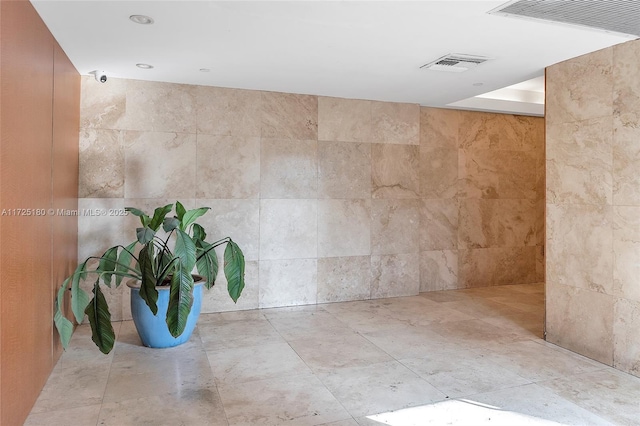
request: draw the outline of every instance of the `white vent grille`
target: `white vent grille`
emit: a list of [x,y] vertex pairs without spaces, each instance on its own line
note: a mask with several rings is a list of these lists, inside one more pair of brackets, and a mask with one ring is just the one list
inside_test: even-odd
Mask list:
[[463,72],[475,67],[491,59],[491,58],[473,55],[461,54],[448,54],[434,61],[419,67],[422,69],[450,72]]
[[640,0],[514,0],[488,12],[492,14],[530,18],[582,26],[607,31],[640,36]]

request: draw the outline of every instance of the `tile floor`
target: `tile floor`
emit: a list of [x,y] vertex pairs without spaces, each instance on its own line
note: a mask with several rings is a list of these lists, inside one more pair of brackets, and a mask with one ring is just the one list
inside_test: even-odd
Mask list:
[[71,347],[63,354],[27,420],[26,425],[327,425],[339,426],[379,425],[467,425],[640,424],[640,378],[633,377],[545,342],[542,338],[544,297],[542,284],[534,284],[427,293],[410,297],[203,315],[191,340],[183,346],[158,351],[141,346],[132,322],[120,322],[116,347],[108,357],[99,353],[91,341],[88,327],[81,326],[72,339]]

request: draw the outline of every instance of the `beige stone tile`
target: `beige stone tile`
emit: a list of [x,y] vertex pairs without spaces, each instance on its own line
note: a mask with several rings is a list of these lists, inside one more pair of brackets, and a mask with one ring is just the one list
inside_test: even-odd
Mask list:
[[220,386],[219,390],[229,424],[234,425],[276,424],[281,425],[313,425],[348,419],[350,416],[342,406],[320,381],[314,375],[302,375],[268,379],[243,383],[237,383]]
[[485,198],[530,199],[535,200],[537,196],[536,187],[536,168],[535,153],[530,151],[500,151],[488,149],[481,150],[460,150],[458,155],[459,167],[459,196],[466,198]]
[[469,319],[460,321],[447,321],[431,324],[429,325],[429,329],[439,334],[451,342],[456,344],[469,350],[480,350],[484,347],[502,343],[508,343],[526,340],[522,333],[518,333],[495,326],[490,325],[482,320],[476,319]]
[[378,255],[383,254],[394,254],[417,253],[419,250],[419,233],[414,231],[420,222],[420,205],[418,200],[372,200],[371,241],[372,254]]
[[538,203],[534,200],[494,199],[465,199],[460,201],[458,228],[458,247],[467,249],[497,247],[513,247],[532,246],[536,244],[536,208]]
[[446,356],[447,353],[455,351],[462,351],[463,347],[433,331],[428,326],[406,326],[398,328],[386,330],[374,331],[363,334],[367,339],[396,359],[417,358],[430,354],[433,356]]
[[381,301],[381,305],[390,313],[390,317],[403,322],[405,326],[431,326],[438,323],[470,320],[474,318],[464,313],[450,308],[424,297],[418,296],[410,297],[398,297]]
[[[205,352],[199,349],[194,335],[194,341],[188,344],[161,350],[141,347],[134,353],[116,353],[109,374],[109,379],[104,393],[103,404],[126,401],[143,396],[158,396],[174,392],[185,393],[194,392],[200,389],[214,386],[214,381]],[[188,358],[189,362],[185,363],[183,358]],[[174,374],[162,374],[169,371]]]
[[560,396],[614,424],[622,424],[631,425],[636,423],[640,412],[637,402],[640,395],[638,384],[638,378],[607,368],[598,371],[594,371],[541,383],[540,385]]
[[197,143],[196,198],[258,198],[260,189],[260,175],[261,171],[260,154],[260,139],[256,137],[243,137],[232,135],[215,135],[197,134]]
[[547,242],[546,246],[547,256],[546,272],[549,282],[577,287],[608,294],[613,294],[613,234],[612,229],[613,223],[612,206],[565,204],[561,205],[547,204]]
[[458,139],[460,149],[485,149],[515,151],[531,151],[535,146],[534,141],[538,135],[535,118],[515,115],[465,111],[460,111],[460,122]]
[[420,172],[419,176],[420,194],[422,198],[454,198],[458,193],[458,150],[446,148],[444,149],[427,149],[421,146],[419,151],[420,159]]
[[135,233],[131,234],[125,235],[123,231],[125,220],[125,216],[110,213],[121,213],[124,209],[124,201],[120,198],[80,198],[78,201],[78,262],[82,262],[90,256],[98,256],[104,253],[108,248],[135,240]]
[[421,200],[420,219],[420,251],[426,251],[452,249],[458,249],[458,213],[459,201],[455,199],[425,199]]
[[245,318],[241,320],[204,321],[198,323],[198,331],[203,347],[207,352],[244,347],[251,347],[279,343],[284,343],[286,342],[266,319]]
[[458,270],[459,288],[528,283],[536,282],[536,247],[509,247],[507,248],[486,248],[463,250],[458,251],[459,259]]
[[640,233],[640,207],[625,206],[613,207],[613,258],[614,262],[613,267],[613,295],[640,303],[640,287],[637,282],[640,275]]
[[[587,410],[576,405],[566,399],[562,398],[536,384],[529,384],[492,392],[476,395],[471,398],[472,403],[482,407],[499,407],[500,411],[493,408],[483,410],[484,418],[489,415],[492,421],[485,424],[491,424],[495,421],[502,421],[506,424],[538,424],[543,423],[570,425],[610,425],[607,421]],[[474,418],[480,417],[480,412]]]
[[442,149],[458,151],[458,131],[460,124],[460,110],[444,109],[425,107],[420,107],[420,147],[426,150]]
[[260,260],[298,258],[317,258],[317,200],[260,200]]
[[321,303],[369,299],[371,292],[371,265],[369,256],[354,256],[350,257],[340,257],[318,258],[318,287],[317,302]]
[[[41,413],[56,410],[63,410],[88,406],[102,403],[103,396],[106,388],[110,370],[102,368],[97,369],[93,368],[89,369],[81,364],[75,366],[66,368],[55,367],[48,379],[30,413]],[[103,355],[96,349],[97,353],[96,356]]]
[[279,378],[311,373],[309,369],[289,345],[285,343],[275,343],[258,346],[248,346],[230,349],[213,350],[206,353],[217,385],[239,383],[272,378]]
[[309,306],[286,307],[261,310],[272,325],[286,341],[307,338],[316,338],[321,339],[321,335],[338,333],[342,334],[353,335],[352,331],[344,327],[344,324],[337,319],[320,305],[307,305]]
[[446,396],[397,361],[390,361],[382,363],[358,367],[337,369],[330,372],[320,374],[321,379],[346,409],[354,416],[361,416],[428,404],[436,401],[445,399]]
[[371,102],[372,136],[372,142],[377,143],[419,145],[420,119],[420,105],[385,102]]
[[390,330],[406,327],[408,325],[406,321],[395,318],[392,312],[387,309],[383,306],[383,300],[378,299],[369,301],[359,301],[328,304],[322,307],[345,324],[351,329],[359,333],[366,333]]
[[317,300],[317,259],[289,259],[287,260],[280,260],[260,261],[260,279],[259,304],[260,308],[283,306],[315,304]]
[[268,139],[263,138],[261,142],[260,165],[260,198],[317,198],[317,142],[312,140]]
[[371,255],[371,199],[345,199],[340,200],[318,200],[318,257],[357,256]]
[[97,84],[93,76],[81,76],[81,83],[80,116],[80,127],[85,128],[108,129],[122,129],[127,108],[127,84],[128,80],[123,79],[109,78],[109,84]]
[[419,253],[413,254],[401,254],[393,255],[371,256],[371,272],[372,276],[371,287],[371,298],[380,298],[418,295],[420,286],[419,267]]
[[[103,355],[92,340],[92,332],[88,323],[79,325],[75,329],[69,345],[64,351],[56,364],[56,368],[63,369],[82,365],[88,368],[108,369],[112,363],[114,351],[107,355]],[[118,334],[120,327],[120,323],[114,323],[114,333]]]
[[[207,241],[212,243],[226,237],[230,237],[242,250],[246,261],[258,260],[259,248],[259,200],[215,199],[197,199],[198,206],[210,207],[209,211],[196,221],[204,227],[207,234]],[[223,249],[219,252],[222,256]]]
[[640,190],[638,190],[638,177],[640,174],[640,143],[638,142],[640,134],[640,115],[635,111],[639,110],[633,110],[614,116],[613,127],[613,205],[640,205]]
[[494,362],[526,379],[535,382],[541,382],[553,379],[572,376],[578,374],[600,370],[606,366],[577,354],[549,344],[541,340],[521,340],[508,343],[498,344],[489,344],[477,351]]
[[433,251],[424,251],[420,252],[420,292],[427,292],[441,290],[450,290],[458,288],[458,254],[457,250],[437,250]]
[[599,51],[568,60],[548,67],[546,71],[546,121],[556,123],[564,123],[604,116],[611,116],[613,112],[613,73],[612,69],[613,49],[604,49]]
[[328,141],[361,142],[370,142],[372,137],[372,101],[324,97],[318,97],[318,139]]
[[371,194],[371,143],[348,143],[318,141],[318,198],[369,198]]
[[261,136],[264,138],[273,138],[303,140],[318,140],[318,101],[316,96],[269,92],[262,92],[262,105]]
[[79,159],[79,183],[78,196],[82,198],[122,198],[124,194],[125,165],[124,148],[124,133],[117,130],[105,130],[89,128],[83,128],[80,132]]
[[327,423],[325,423],[321,426],[358,426],[358,424],[355,420],[351,418],[351,419],[344,420],[333,422]]
[[126,198],[195,198],[196,169],[194,165],[196,161],[196,136],[183,133],[164,133],[128,131],[125,135],[125,174],[124,193]]
[[324,372],[337,368],[359,367],[381,362],[393,360],[389,355],[361,335],[354,333],[349,334],[341,333],[330,334],[325,332],[320,338],[313,336],[289,341],[290,345],[303,360],[315,373]]
[[614,367],[621,370],[634,375],[640,378],[640,337],[638,331],[640,328],[640,302],[621,299],[616,299],[614,306],[613,339],[614,349],[613,357]]
[[136,398],[103,404],[98,422],[102,425],[127,426],[162,424],[184,424],[222,426],[228,425],[218,391],[214,385],[195,389],[189,389],[158,395],[146,395],[140,398]]
[[23,426],[68,426],[72,424],[84,425],[97,424],[101,406],[101,404],[95,404],[81,407],[64,409],[39,413],[33,413],[28,416]]
[[547,340],[550,342],[611,366],[613,362],[613,340],[614,308],[615,300],[613,296],[579,288],[558,284],[554,281],[550,281],[547,285],[546,326]]
[[195,94],[197,90],[197,86],[182,84],[136,80],[126,80],[126,113],[121,127],[126,130],[196,134],[196,109]]
[[494,391],[530,383],[531,382],[502,367],[481,355],[467,352],[452,352],[442,357],[425,356],[420,358],[402,359],[401,363],[413,371],[447,396],[451,398],[463,397],[480,393]]
[[531,339],[540,339],[544,338],[544,307],[540,307],[534,312],[525,312],[521,313],[505,314],[498,316],[483,318],[483,321],[487,323],[504,329],[511,333]]
[[547,201],[552,203],[611,204],[612,200],[612,173],[613,169],[612,140],[612,117],[603,117],[585,121],[548,125],[546,157]]
[[[502,317],[509,315],[525,313],[523,311],[508,305],[481,297],[477,294],[470,294],[476,297],[470,297],[462,299],[441,302],[441,306],[462,312],[469,316],[479,319]],[[480,289],[489,291],[494,289],[495,287],[489,288],[485,287]]]
[[640,74],[636,66],[637,62],[640,58],[640,49],[638,43],[631,41],[612,46],[613,54],[613,82],[615,90],[614,93],[614,114],[629,111],[637,111],[640,106],[640,94],[637,89],[640,81]]
[[245,286],[240,297],[235,304],[228,293],[226,278],[223,271],[224,260],[220,255],[218,258],[219,270],[214,287],[209,290],[204,289],[203,294],[201,313],[208,313],[240,310],[255,309],[259,307],[259,265],[258,261],[246,261],[245,266]]
[[371,150],[372,164],[371,162],[372,198],[391,198],[395,199],[408,198],[417,198],[419,195],[419,173],[420,169],[419,160],[419,146],[400,146],[384,144],[373,144]]
[[197,119],[197,130],[199,134],[220,135],[232,135],[236,137],[261,137],[261,104],[262,94],[258,91],[234,89],[204,86],[197,86],[195,93],[195,100]]

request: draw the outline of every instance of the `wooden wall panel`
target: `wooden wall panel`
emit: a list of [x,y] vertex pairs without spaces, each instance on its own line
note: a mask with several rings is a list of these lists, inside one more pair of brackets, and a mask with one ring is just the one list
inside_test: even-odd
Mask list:
[[[0,425],[22,424],[50,373],[59,350],[53,343],[52,313],[54,277],[64,273],[69,264],[61,265],[62,259],[68,259],[76,244],[77,222],[57,218],[48,211],[57,204],[72,206],[77,184],[77,173],[79,77],[76,73],[74,82],[72,66],[58,47],[54,49],[55,41],[29,1],[1,1],[0,7],[0,206],[0,286]],[[54,81],[58,91],[54,101]],[[54,80],[54,56],[56,73]]]
[[[53,208],[56,213],[53,217],[52,256],[52,301],[64,279],[72,273],[77,263],[77,235],[78,223],[77,216],[64,216],[60,211],[78,211],[78,172],[79,150],[80,94],[80,76],[58,44],[54,41],[54,72],[53,123],[52,182]],[[57,333],[54,327],[53,346],[53,360],[57,360],[62,350]]]

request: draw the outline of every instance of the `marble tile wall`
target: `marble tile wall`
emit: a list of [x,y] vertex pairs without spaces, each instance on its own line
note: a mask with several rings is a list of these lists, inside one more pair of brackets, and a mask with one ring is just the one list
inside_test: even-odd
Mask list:
[[546,152],[547,174],[546,192],[547,302],[547,340],[640,377],[640,336],[637,332],[640,314],[640,89],[640,41],[631,41],[550,66],[546,72],[547,91],[546,110]]
[[538,282],[544,280],[544,118],[428,108],[422,108],[420,132],[420,193],[421,203],[420,245],[421,291],[427,291],[509,284]]
[[[230,236],[242,246],[247,262],[247,288],[236,306],[224,294],[224,280],[204,298],[203,312],[209,312],[413,295],[420,291],[535,282],[542,278],[536,268],[542,242],[539,179],[543,119],[423,108],[416,105],[114,79],[102,85],[86,77],[82,86],[80,176],[80,208],[148,207],[178,199],[190,206],[206,205],[213,209],[199,220],[215,236]],[[122,229],[133,239],[135,219],[115,216],[95,218],[80,217],[80,259],[112,245],[115,237],[107,231]],[[107,295],[119,307],[112,310],[115,317],[129,318],[128,297],[125,289]]]

